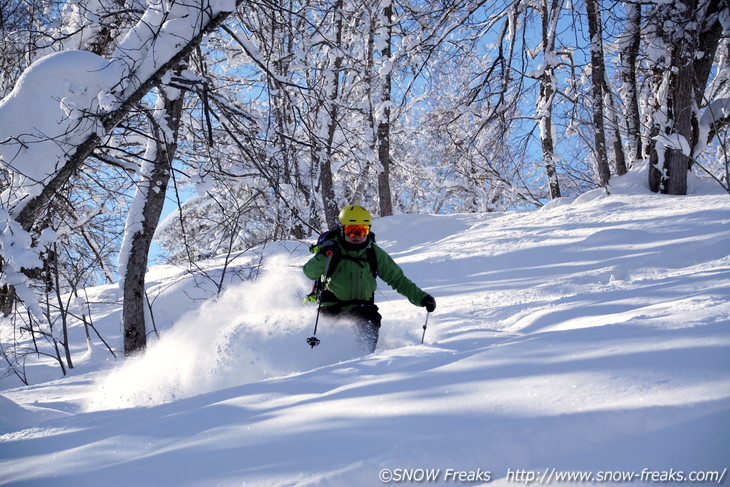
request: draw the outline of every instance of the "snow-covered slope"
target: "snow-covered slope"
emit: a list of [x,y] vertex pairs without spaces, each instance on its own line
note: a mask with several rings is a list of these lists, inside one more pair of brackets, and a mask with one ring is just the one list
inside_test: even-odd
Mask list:
[[[726,478],[730,459],[730,197],[718,193],[668,198],[644,194],[626,178],[609,196],[593,191],[573,201],[560,200],[539,211],[480,215],[403,215],[376,220],[373,232],[414,281],[437,297],[438,309],[429,319],[423,346],[420,342],[426,314],[383,285],[377,297],[384,320],[379,351],[366,357],[359,354],[349,328],[324,321],[318,325],[321,345],[311,350],[304,341],[312,332],[316,310],[300,304],[310,285],[299,270],[308,257],[306,243],[286,242],[267,246],[235,263],[240,276],[261,262],[261,274],[256,281],[240,283],[233,273],[230,287],[219,299],[209,300],[213,280],[191,280],[172,267],[150,269],[150,289],[161,338],[153,341],[143,358],[115,363],[99,343],[75,352],[78,367],[64,379],[49,365],[33,364],[27,369],[34,386],[20,387],[6,377],[0,402],[0,484],[72,486],[374,486],[384,484],[470,485],[537,482],[556,484],[567,470],[622,484],[667,480],[670,484],[692,475],[711,480],[714,471]],[[94,322],[120,346],[117,304],[98,305]],[[119,297],[116,287],[91,289],[89,301],[111,303]],[[217,261],[206,262],[215,279]]]

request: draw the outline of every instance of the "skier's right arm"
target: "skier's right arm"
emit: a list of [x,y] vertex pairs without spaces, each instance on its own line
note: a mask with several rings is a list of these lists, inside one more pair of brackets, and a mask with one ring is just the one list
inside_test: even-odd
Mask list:
[[334,253],[339,252],[339,247],[336,242],[328,241],[322,247],[318,253],[314,256],[304,265],[303,270],[305,274],[309,279],[316,280],[324,274],[325,269],[328,258]]
[[318,279],[324,272],[326,261],[326,257],[321,254],[315,254],[303,267],[303,272],[309,279],[314,280]]
[[309,260],[304,266],[303,269],[305,274],[309,279],[316,280],[323,275],[325,270],[327,259],[331,256],[340,252],[339,245],[336,241],[331,239],[323,243],[320,247],[316,255]]

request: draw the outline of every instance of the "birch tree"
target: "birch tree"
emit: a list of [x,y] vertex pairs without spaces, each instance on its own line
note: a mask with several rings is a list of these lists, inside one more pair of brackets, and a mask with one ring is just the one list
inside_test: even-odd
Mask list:
[[539,77],[540,87],[539,97],[537,101],[537,116],[540,126],[540,133],[544,166],[547,177],[550,197],[554,199],[561,197],[560,187],[555,162],[556,158],[554,136],[553,117],[553,105],[556,94],[557,79],[554,72],[559,62],[555,49],[557,33],[556,31],[562,7],[562,0],[551,0],[550,5],[547,0],[542,0],[540,4],[542,25],[543,68]]
[[627,167],[633,167],[636,161],[643,159],[642,132],[640,118],[637,75],[639,59],[638,61],[641,38],[641,5],[629,3],[626,7],[626,26],[623,34],[619,37],[620,61],[620,69],[622,84],[621,89],[627,148],[625,152],[628,156]]
[[378,182],[378,191],[381,216],[389,216],[393,214],[392,198],[390,181],[391,151],[390,137],[391,121],[391,91],[393,63],[392,57],[393,7],[391,1],[387,1],[382,10],[382,14],[378,16],[381,20],[379,25],[381,52],[380,51],[381,63],[379,71],[381,78],[380,96],[378,101],[380,114],[377,124],[377,149],[379,165]]

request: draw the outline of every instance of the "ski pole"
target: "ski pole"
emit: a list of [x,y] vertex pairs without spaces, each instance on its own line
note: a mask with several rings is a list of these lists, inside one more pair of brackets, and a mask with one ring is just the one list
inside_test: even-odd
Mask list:
[[[318,324],[321,308],[321,289],[318,298],[318,304],[314,330],[312,337],[307,338],[307,344],[309,344],[312,349],[320,343],[320,340],[316,336]],[[326,252],[327,259],[325,264],[324,275],[326,280],[329,269],[330,263],[332,259],[333,251]]]
[[312,349],[320,343],[320,340],[315,336],[314,335],[316,335],[317,327],[320,314],[320,310],[321,306],[318,306],[317,311],[317,313],[315,323],[314,332],[313,336],[307,338],[307,343]]
[[424,342],[424,340],[427,327],[428,319],[430,314],[427,310],[427,314],[425,322],[423,325],[423,333],[421,343],[422,345]]

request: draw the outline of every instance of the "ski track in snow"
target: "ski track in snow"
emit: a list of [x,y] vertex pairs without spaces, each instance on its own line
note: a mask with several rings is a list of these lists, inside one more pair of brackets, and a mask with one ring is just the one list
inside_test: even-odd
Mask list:
[[[48,360],[28,361],[29,386],[21,387],[6,376],[0,398],[0,485],[109,486],[353,486],[380,485],[382,469],[441,469],[434,485],[479,485],[485,482],[447,480],[445,470],[490,471],[490,485],[515,484],[514,470],[632,471],[653,470],[697,471],[730,468],[730,255],[730,197],[710,194],[679,197],[644,195],[625,178],[610,197],[594,191],[573,201],[559,200],[538,211],[479,215],[401,215],[378,220],[373,227],[379,242],[401,265],[409,277],[436,297],[439,308],[429,318],[425,344],[419,345],[426,314],[382,284],[376,298],[384,318],[379,351],[362,357],[349,327],[321,320],[317,334],[323,344],[311,350],[305,343],[314,325],[314,307],[299,304],[310,286],[299,270],[308,257],[306,243],[286,242],[270,245],[235,263],[242,272],[263,254],[266,269],[255,283],[234,283],[216,300],[204,279],[194,282],[172,267],[152,268],[147,280],[162,338],[153,340],[145,356],[116,363],[98,342],[73,351],[78,367],[64,379]],[[98,305],[94,323],[121,349],[117,304]],[[113,285],[92,289],[90,301],[113,303],[120,293]],[[81,325],[73,328],[74,343],[83,344]],[[205,262],[214,275],[218,261]]]

